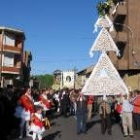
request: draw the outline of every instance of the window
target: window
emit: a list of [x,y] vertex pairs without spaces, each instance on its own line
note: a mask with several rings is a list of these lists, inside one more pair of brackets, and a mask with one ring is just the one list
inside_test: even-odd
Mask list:
[[67,82],[71,82],[71,77],[69,76],[67,76],[66,79]]
[[15,36],[14,35],[6,34],[4,36],[4,43],[3,41],[4,45],[15,46]]
[[4,56],[4,60],[3,65],[6,66],[13,67],[14,65],[14,54],[5,54]]

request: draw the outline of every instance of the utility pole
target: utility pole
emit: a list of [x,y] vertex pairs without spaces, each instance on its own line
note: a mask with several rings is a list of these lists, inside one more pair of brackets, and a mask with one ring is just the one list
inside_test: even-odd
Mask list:
[[74,87],[73,87],[75,91],[76,83],[76,74],[77,70],[75,66],[73,70],[74,72]]
[[61,75],[60,82],[60,87],[63,88],[63,71],[61,71]]

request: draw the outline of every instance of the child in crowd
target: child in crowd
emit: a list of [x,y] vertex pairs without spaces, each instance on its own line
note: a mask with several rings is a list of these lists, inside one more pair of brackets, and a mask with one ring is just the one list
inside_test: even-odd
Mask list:
[[38,138],[38,140],[42,140],[43,135],[45,131],[44,122],[44,120],[42,116],[42,112],[43,108],[41,106],[37,106],[36,109],[35,113],[34,114],[33,113],[31,117],[30,132],[33,132],[32,139],[35,140]]

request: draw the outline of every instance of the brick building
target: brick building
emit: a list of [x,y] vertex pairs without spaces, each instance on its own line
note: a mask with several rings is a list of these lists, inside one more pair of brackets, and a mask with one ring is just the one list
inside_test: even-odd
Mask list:
[[116,0],[114,3],[114,5],[110,11],[109,15],[114,24],[114,29],[115,29],[111,34],[116,44],[120,51],[121,56],[119,57],[117,57],[112,53],[109,54],[112,61],[122,77],[123,78],[130,89],[134,90],[136,89],[140,89],[140,74],[139,76],[140,70],[140,26],[140,22],[139,18],[140,14],[140,1],[138,0]]
[[[11,28],[5,27],[0,27],[0,75],[1,87],[4,87],[10,84],[11,85],[13,85],[25,82],[23,80],[24,74],[25,69],[23,69],[23,66],[27,64],[25,64],[26,61],[30,61],[29,57],[25,57],[24,47],[25,35],[23,31]],[[30,68],[30,66],[27,67]]]
[[[121,76],[130,90],[134,90],[138,89],[140,90],[140,41],[140,14],[140,0],[113,0],[113,5],[109,11],[108,15],[114,25],[114,31],[110,33],[117,46],[120,51],[120,55],[118,58],[114,52],[109,52],[109,56],[114,65],[119,72]],[[86,80],[89,76],[94,66],[92,66],[84,69],[78,72],[77,86],[80,87],[84,84]]]

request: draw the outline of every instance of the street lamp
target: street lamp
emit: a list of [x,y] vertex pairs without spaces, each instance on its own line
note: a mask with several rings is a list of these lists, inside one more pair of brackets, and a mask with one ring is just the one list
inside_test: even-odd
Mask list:
[[76,83],[76,74],[77,70],[75,66],[73,70],[74,70],[74,89],[75,91]]
[[126,27],[131,33],[132,37],[132,39],[134,34],[130,26],[127,26],[129,25],[119,23],[113,22],[114,25],[120,25]]

